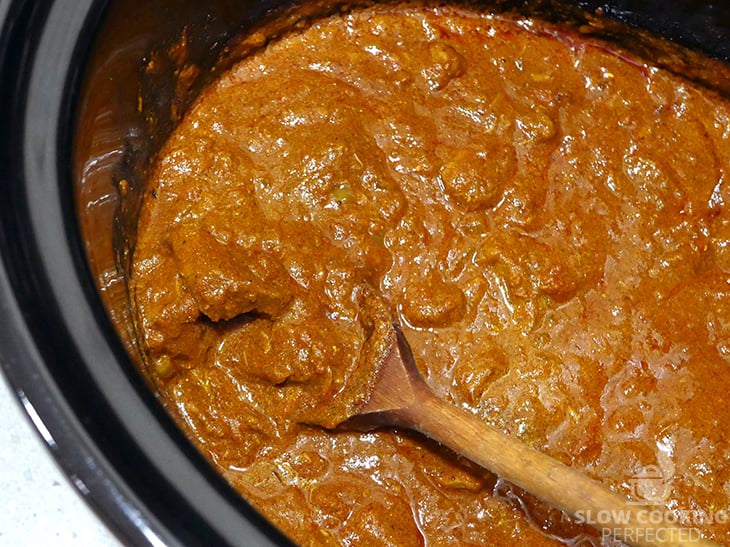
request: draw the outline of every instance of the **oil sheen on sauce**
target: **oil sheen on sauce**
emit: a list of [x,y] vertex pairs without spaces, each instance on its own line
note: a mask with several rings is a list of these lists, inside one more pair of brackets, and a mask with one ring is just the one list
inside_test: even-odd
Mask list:
[[[392,312],[400,320],[422,371],[437,393],[485,421],[622,492],[662,504],[675,513],[701,509],[710,518],[691,522],[717,541],[730,544],[730,525],[720,517],[730,507],[730,209],[730,108],[728,102],[673,75],[618,55],[610,48],[534,21],[506,19],[466,9],[380,6],[331,17],[280,39],[227,72],[199,98],[162,150],[145,199],[130,285],[152,377],[166,406],[223,476],[297,543],[312,545],[547,545],[601,541],[590,532],[423,438],[399,431],[329,431],[341,418],[334,403],[361,368],[377,323]],[[649,470],[665,489],[636,491],[637,480]],[[387,309],[372,304],[372,294],[382,295]]]

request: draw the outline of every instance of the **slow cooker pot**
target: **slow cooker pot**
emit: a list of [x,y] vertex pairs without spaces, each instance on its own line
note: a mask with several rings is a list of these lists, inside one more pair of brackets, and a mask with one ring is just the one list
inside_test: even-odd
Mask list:
[[[0,0],[0,365],[45,442],[77,489],[124,542],[137,545],[282,545],[288,541],[242,499],[213,470],[168,417],[138,370],[142,360],[136,346],[125,286],[125,276],[145,170],[184,109],[208,80],[212,67],[223,68],[246,50],[228,46],[237,32],[271,18],[272,11],[287,11],[287,24],[332,8],[321,1],[292,11],[283,1],[219,0],[157,0],[150,2],[90,0]],[[557,5],[550,1],[498,3],[500,9],[517,9],[579,24],[583,17],[576,7],[628,22],[725,61],[730,62],[730,3],[688,0],[588,1]],[[608,24],[596,30],[640,53],[671,60],[672,67],[727,93],[730,82],[712,63],[700,63],[691,55],[642,35],[627,33],[623,25]]]

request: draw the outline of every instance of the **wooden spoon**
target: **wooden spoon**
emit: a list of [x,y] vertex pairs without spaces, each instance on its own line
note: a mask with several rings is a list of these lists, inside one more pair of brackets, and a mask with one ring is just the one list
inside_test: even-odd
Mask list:
[[657,509],[663,517],[664,509],[630,504],[628,499],[596,481],[558,461],[491,427],[473,415],[441,400],[428,386],[416,367],[411,350],[398,325],[394,323],[392,337],[384,358],[376,371],[371,391],[349,421],[343,425],[394,426],[415,430],[437,441],[564,512],[573,516],[593,515],[601,524],[592,524],[604,534],[636,546],[710,546],[716,543],[702,539],[699,530],[680,527],[670,522],[653,523],[649,521],[650,512]]

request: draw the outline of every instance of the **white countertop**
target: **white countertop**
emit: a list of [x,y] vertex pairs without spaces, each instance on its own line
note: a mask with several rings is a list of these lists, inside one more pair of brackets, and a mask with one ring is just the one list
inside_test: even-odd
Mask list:
[[86,505],[58,468],[0,373],[0,546],[26,547],[50,546],[117,547],[121,545]]

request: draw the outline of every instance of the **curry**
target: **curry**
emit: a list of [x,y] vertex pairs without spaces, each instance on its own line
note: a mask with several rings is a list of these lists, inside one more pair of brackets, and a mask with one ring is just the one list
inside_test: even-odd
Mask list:
[[[691,523],[717,542],[730,543],[730,468],[728,381],[730,374],[730,116],[728,101],[675,75],[643,63],[607,45],[545,23],[462,8],[408,5],[371,7],[333,16],[280,38],[225,73],[201,95],[161,151],[144,200],[130,286],[152,378],[164,403],[216,468],[244,496],[293,539],[304,545],[538,545],[600,543],[587,526],[565,517],[419,436],[397,431],[336,431],[371,363],[383,322],[396,316],[412,346],[418,366],[438,394],[503,431],[626,494],[661,504],[679,516],[695,510]],[[650,469],[668,486],[660,492],[635,487]]]

